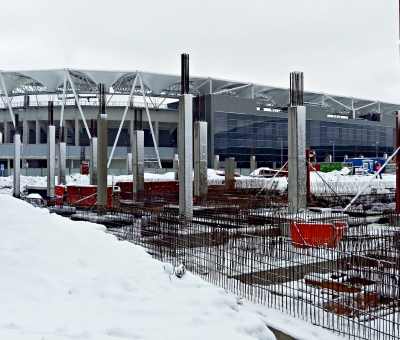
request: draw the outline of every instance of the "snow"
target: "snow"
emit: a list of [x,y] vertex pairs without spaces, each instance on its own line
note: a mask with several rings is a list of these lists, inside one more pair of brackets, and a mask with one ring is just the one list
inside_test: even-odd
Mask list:
[[[277,310],[244,299],[204,281],[188,271],[179,279],[174,273],[183,271],[179,263],[162,263],[154,259],[141,247],[127,242],[119,241],[101,225],[70,220],[11,197],[12,177],[0,177],[0,194],[0,210],[1,219],[0,238],[0,339],[42,340],[89,339],[275,339],[268,326],[273,327],[300,340],[337,339],[339,335]],[[345,183],[349,186],[355,186],[359,181],[363,186],[372,176],[348,176],[336,173],[320,174],[328,183]],[[46,177],[21,177],[21,191],[28,186],[46,186]],[[89,177],[84,175],[75,174],[67,177],[68,184],[89,185]],[[168,173],[164,175],[146,174],[146,180],[172,180],[174,173]],[[383,180],[373,180],[385,186],[395,182],[395,175],[383,174]],[[209,180],[225,180],[213,170],[208,170]],[[115,176],[114,181],[130,180],[130,176]],[[311,177],[314,184],[322,181],[314,172]],[[288,184],[285,177],[277,179],[282,187]],[[253,179],[242,175],[235,183]],[[267,179],[261,179],[262,186],[269,183]],[[109,175],[109,185],[112,179]]]

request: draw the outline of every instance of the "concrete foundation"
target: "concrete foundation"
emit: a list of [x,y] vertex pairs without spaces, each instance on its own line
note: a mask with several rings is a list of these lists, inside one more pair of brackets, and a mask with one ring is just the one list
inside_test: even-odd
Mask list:
[[50,124],[47,128],[47,197],[52,201],[55,197],[55,126]]
[[179,162],[180,160],[179,169],[179,207],[180,215],[186,220],[191,220],[193,216],[193,177],[192,173],[193,169],[192,167],[193,161],[192,147],[193,133],[192,124],[193,118],[193,112],[192,108],[193,96],[189,94],[182,94],[179,98]]
[[195,122],[194,125],[194,196],[198,197],[207,195],[208,186],[207,177],[207,122]]
[[133,132],[133,143],[132,147],[133,153],[133,164],[132,168],[133,178],[133,200],[136,200],[137,194],[144,190],[144,130],[138,130]]
[[17,133],[14,136],[14,157],[13,161],[14,165],[13,182],[13,196],[19,198],[20,196],[20,161],[21,141],[20,135],[21,134]]
[[90,158],[89,162],[90,184],[93,185],[97,185],[98,173],[98,142],[97,137],[92,137],[90,140]]
[[235,165],[235,158],[230,157],[225,159],[225,189],[228,190],[233,190],[235,187],[234,173]]
[[59,149],[58,160],[58,184],[63,185],[67,184],[66,183],[66,143],[62,142],[61,141],[58,145]]
[[307,183],[306,148],[306,108],[303,106],[294,106],[288,108],[288,189],[289,213],[298,213],[306,208],[307,200]]

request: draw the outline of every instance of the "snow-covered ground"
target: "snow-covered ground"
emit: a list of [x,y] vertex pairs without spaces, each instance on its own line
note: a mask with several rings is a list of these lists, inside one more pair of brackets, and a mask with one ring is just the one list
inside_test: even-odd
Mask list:
[[[268,325],[299,339],[337,339],[339,335],[276,310],[242,299],[195,276],[188,272],[180,279],[165,272],[163,263],[151,258],[141,247],[121,241],[106,233],[104,227],[86,222],[77,222],[51,213],[46,209],[36,208],[9,195],[0,194],[0,271],[0,339],[43,340],[82,339],[186,339],[275,339]],[[22,177],[20,186],[33,185],[40,186],[45,185],[45,178]],[[85,176],[74,175],[67,180],[71,183],[84,184]],[[0,186],[10,186],[11,178],[2,179]],[[12,189],[2,189],[9,193]]]

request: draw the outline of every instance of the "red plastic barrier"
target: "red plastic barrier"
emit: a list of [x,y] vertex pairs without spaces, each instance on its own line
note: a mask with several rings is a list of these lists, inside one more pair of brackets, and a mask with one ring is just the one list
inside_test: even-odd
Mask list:
[[57,205],[61,205],[63,202],[65,190],[65,187],[63,186],[55,186],[55,202]]
[[309,222],[299,219],[292,220],[290,225],[291,229],[291,236],[294,248],[307,248],[319,246],[321,247],[326,245],[329,248],[333,248],[337,246],[348,228],[348,224],[345,222],[321,223],[313,222]]

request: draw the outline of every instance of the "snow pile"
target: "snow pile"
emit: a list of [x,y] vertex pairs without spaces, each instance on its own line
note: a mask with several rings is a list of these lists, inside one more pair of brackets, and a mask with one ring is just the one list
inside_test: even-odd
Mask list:
[[140,247],[127,242],[117,241],[115,237],[105,233],[105,227],[85,222],[74,222],[30,205],[7,195],[0,195],[0,213],[2,217],[0,232],[0,302],[0,339],[64,339],[115,339],[119,338],[144,339],[275,339],[266,325],[264,317],[238,304],[236,298],[222,289],[214,287],[188,272],[181,279],[165,274],[162,263],[153,259]]

